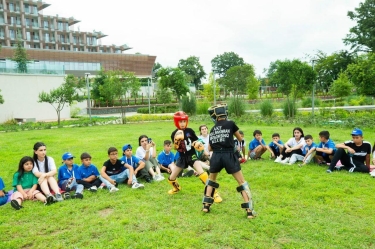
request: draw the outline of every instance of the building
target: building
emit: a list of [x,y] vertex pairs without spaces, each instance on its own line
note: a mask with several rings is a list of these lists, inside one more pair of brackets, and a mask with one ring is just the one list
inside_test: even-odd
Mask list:
[[151,73],[156,57],[154,56],[135,54],[123,54],[124,51],[131,49],[129,46],[125,45],[118,46],[114,45],[101,45],[101,38],[107,36],[99,31],[86,32],[75,29],[75,24],[81,22],[73,17],[68,18],[64,17],[43,15],[43,10],[51,5],[42,1],[28,0],[0,0],[0,42],[2,49],[0,52],[0,69],[9,67],[11,64],[7,58],[13,57],[13,50],[17,40],[21,40],[31,59],[41,67],[46,69],[62,67],[67,74],[73,74],[77,76],[82,76],[88,72],[94,75],[101,67],[107,70],[122,70],[133,72],[140,77],[148,77]]

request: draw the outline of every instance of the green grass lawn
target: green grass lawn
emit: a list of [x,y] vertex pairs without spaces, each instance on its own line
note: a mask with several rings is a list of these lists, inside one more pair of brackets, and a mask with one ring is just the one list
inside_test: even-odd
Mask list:
[[[243,198],[236,192],[236,181],[223,171],[218,180],[220,187],[219,191],[224,201],[213,206],[209,214],[201,213],[201,203],[204,187],[198,178],[180,178],[181,192],[170,197],[167,193],[170,187],[166,180],[145,185],[145,190],[134,190],[124,185],[120,185],[120,192],[110,194],[106,189],[93,193],[85,191],[83,200],[69,200],[49,206],[45,206],[39,202],[25,201],[23,209],[16,211],[8,204],[1,207],[0,226],[0,248],[214,248],[375,248],[374,226],[375,216],[373,210],[375,206],[375,179],[366,174],[341,172],[325,173],[326,167],[311,165],[302,168],[277,164],[269,160],[267,151],[264,161],[249,161],[243,165],[243,172],[251,187],[255,206],[258,216],[251,220],[245,219],[245,212],[240,207]],[[47,155],[52,156],[59,166],[63,152],[70,151],[76,156],[75,163],[80,164],[79,155],[86,151],[92,155],[94,164],[100,169],[102,164],[107,158],[107,147],[114,146],[120,149],[126,143],[130,143],[136,148],[139,135],[146,134],[156,142],[158,151],[162,150],[162,142],[166,139],[170,139],[170,134],[174,128],[173,122],[147,123],[39,130],[5,133],[0,134],[1,143],[0,152],[1,163],[0,174],[6,185],[6,189],[11,189],[12,175],[17,169],[19,160],[23,156],[33,154],[33,144],[39,140],[47,144]],[[269,143],[272,133],[279,132],[284,142],[291,137],[293,127],[289,126],[280,127],[239,124],[240,128],[244,131],[247,144],[252,138],[253,129],[262,129],[264,140]],[[331,129],[331,136],[336,143],[350,139],[350,129]],[[316,127],[303,128],[306,135],[311,133],[317,142],[320,129]],[[365,139],[373,143],[375,134],[369,130],[365,130]],[[191,122],[189,126],[197,131],[200,124]]]

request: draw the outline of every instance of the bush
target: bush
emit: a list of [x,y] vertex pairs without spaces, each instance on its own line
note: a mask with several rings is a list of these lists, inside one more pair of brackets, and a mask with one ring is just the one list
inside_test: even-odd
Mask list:
[[229,115],[233,115],[238,117],[242,116],[245,112],[245,104],[243,99],[237,98],[231,98],[228,105],[228,109]]
[[[177,105],[165,105],[163,106],[151,106],[150,111],[151,114],[158,113],[173,113],[179,110]],[[148,114],[149,114],[149,108],[147,107],[137,108],[137,113]]]
[[181,102],[182,106],[182,111],[190,115],[195,115],[196,113],[197,107],[195,95],[191,93],[187,93],[187,95],[186,96],[182,96]]
[[199,115],[200,114],[206,114],[204,115],[208,114],[208,109],[211,105],[211,103],[207,101],[203,101],[205,102],[198,102],[197,105],[197,109],[196,113]]
[[[308,97],[308,98],[303,99],[302,103],[302,107],[306,108],[311,107],[312,107],[312,98]],[[318,98],[314,98],[314,107],[318,107],[321,106],[321,100]]]
[[273,107],[272,102],[268,100],[266,100],[262,102],[260,106],[260,112],[263,117],[270,116],[272,116],[274,110]]
[[292,118],[296,116],[297,112],[297,110],[296,103],[294,103],[290,101],[289,102],[288,100],[284,102],[283,107],[283,111],[284,117],[288,118]]
[[159,103],[166,104],[172,103],[172,98],[173,100],[172,93],[170,90],[171,89],[163,89],[159,88],[156,92],[156,97]]

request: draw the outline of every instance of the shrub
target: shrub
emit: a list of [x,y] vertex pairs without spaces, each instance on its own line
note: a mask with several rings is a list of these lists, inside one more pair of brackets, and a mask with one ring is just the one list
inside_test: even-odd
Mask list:
[[156,97],[158,101],[158,103],[167,104],[172,103],[172,98],[173,100],[172,93],[170,90],[171,89],[165,89],[159,88],[156,92]]
[[182,107],[182,111],[190,115],[194,115],[196,114],[196,110],[197,108],[195,95],[191,93],[187,93],[187,95],[183,96],[182,97],[181,101]]
[[260,112],[263,117],[272,116],[274,110],[273,107],[272,102],[270,100],[266,100],[262,102],[260,106]]
[[335,108],[334,113],[336,119],[340,119],[347,118],[349,115],[348,111],[343,109],[336,109]]
[[242,116],[245,112],[245,104],[243,99],[235,98],[236,97],[229,99],[228,109],[229,115],[233,115],[238,117]]
[[296,103],[291,102],[293,101],[288,101],[288,100],[284,102],[283,107],[283,111],[284,117],[288,118],[292,118],[296,116],[297,112],[297,110]]
[[[312,98],[308,97],[308,98],[303,99],[302,103],[302,107],[306,108],[308,107],[312,107]],[[318,98],[314,98],[314,107],[318,107],[321,106],[321,100]]]
[[198,102],[197,105],[197,109],[196,113],[199,114],[206,114],[208,113],[208,109],[211,105],[211,103],[207,101],[202,101],[204,102]]

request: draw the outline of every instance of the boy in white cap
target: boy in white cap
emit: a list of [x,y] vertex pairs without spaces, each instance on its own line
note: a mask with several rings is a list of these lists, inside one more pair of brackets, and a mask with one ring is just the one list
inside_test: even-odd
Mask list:
[[[83,191],[84,187],[82,184],[78,184],[76,180],[77,180],[79,166],[76,163],[75,165],[73,161],[74,156],[69,152],[62,154],[63,165],[59,167],[58,174],[58,184],[61,190],[65,191],[65,199],[76,198],[82,199],[83,197]],[[72,191],[72,189],[76,191],[74,195],[70,197],[70,191]]]
[[[356,128],[351,132],[352,140],[347,141],[336,145],[337,150],[334,155],[333,159],[332,159],[329,167],[326,172],[328,173],[332,173],[332,171],[337,170],[343,168],[351,172],[362,172],[369,173],[370,169],[370,165],[371,145],[369,142],[363,140],[363,133],[361,129]],[[339,168],[335,166],[339,160],[341,160],[341,164],[345,165]],[[346,153],[345,148],[347,151]]]

